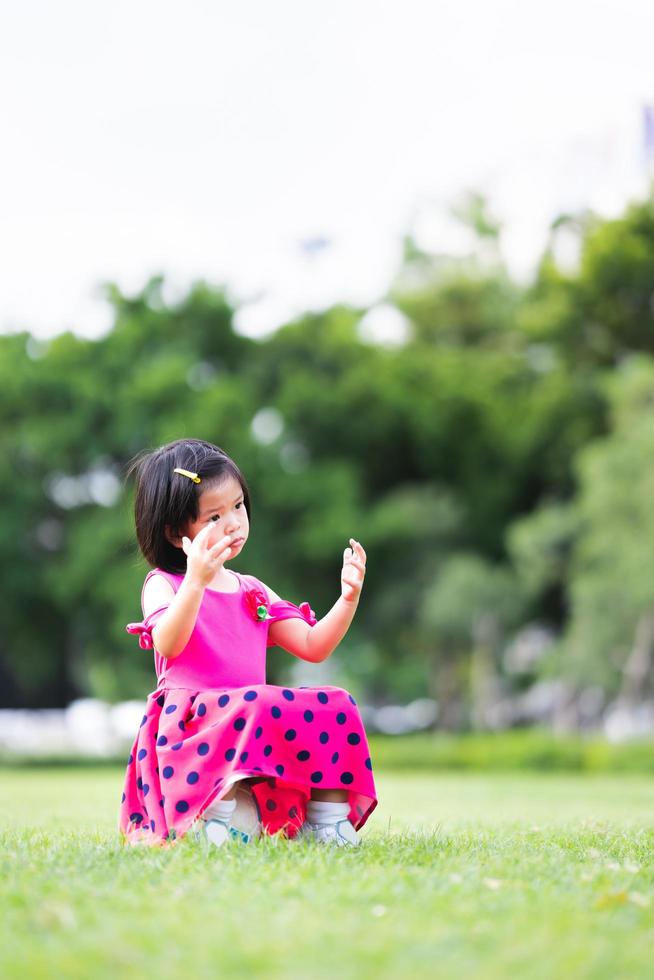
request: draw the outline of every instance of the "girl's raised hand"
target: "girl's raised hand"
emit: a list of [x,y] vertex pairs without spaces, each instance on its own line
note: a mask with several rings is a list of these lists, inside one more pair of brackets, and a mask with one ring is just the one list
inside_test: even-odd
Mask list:
[[355,539],[350,539],[350,546],[344,550],[343,565],[341,575],[342,597],[349,602],[358,602],[365,575],[366,559],[366,554],[362,546]]
[[216,540],[217,524],[211,523],[201,530],[192,541],[187,537],[182,537],[182,548],[187,556],[187,577],[197,584],[205,587],[211,582],[225,560],[229,557],[231,550],[231,545],[234,535],[224,535]]

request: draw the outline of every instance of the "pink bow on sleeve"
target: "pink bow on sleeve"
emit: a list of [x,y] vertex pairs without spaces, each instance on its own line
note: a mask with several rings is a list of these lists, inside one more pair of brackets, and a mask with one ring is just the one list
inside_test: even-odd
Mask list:
[[310,606],[308,602],[302,602],[298,607],[304,618],[310,626],[314,626],[317,622],[317,618],[315,613]]
[[141,649],[146,650],[153,649],[154,645],[152,635],[152,630],[158,618],[168,608],[168,604],[155,610],[141,622],[131,623],[127,624],[125,628],[128,633],[139,636],[139,645]]
[[153,643],[151,632],[151,627],[146,625],[145,622],[127,624],[125,628],[128,633],[139,636],[139,644],[140,648],[145,650],[152,649],[154,644]]

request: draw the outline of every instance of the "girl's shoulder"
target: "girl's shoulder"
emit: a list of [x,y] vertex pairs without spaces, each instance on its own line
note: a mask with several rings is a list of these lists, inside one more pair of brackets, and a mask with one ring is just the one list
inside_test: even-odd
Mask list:
[[146,576],[143,584],[141,596],[141,604],[143,612],[147,615],[151,611],[169,603],[181,584],[184,576],[167,572],[155,567]]

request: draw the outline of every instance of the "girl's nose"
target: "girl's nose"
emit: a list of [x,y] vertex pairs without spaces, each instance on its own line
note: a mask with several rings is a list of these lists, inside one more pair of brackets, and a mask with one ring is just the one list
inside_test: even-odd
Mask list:
[[239,523],[238,518],[235,514],[231,514],[225,521],[225,530],[228,534],[239,529],[240,524]]

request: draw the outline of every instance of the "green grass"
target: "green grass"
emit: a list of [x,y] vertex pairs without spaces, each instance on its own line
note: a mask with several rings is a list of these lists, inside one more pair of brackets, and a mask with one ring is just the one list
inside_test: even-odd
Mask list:
[[381,771],[377,776],[380,805],[364,830],[361,848],[345,852],[271,839],[209,853],[188,836],[173,850],[122,849],[115,828],[122,769],[15,769],[0,771],[1,895],[0,977],[15,978],[178,978],[251,975],[268,978],[469,977],[492,978],[624,978],[652,976],[654,937],[654,781],[642,776],[429,774]]

